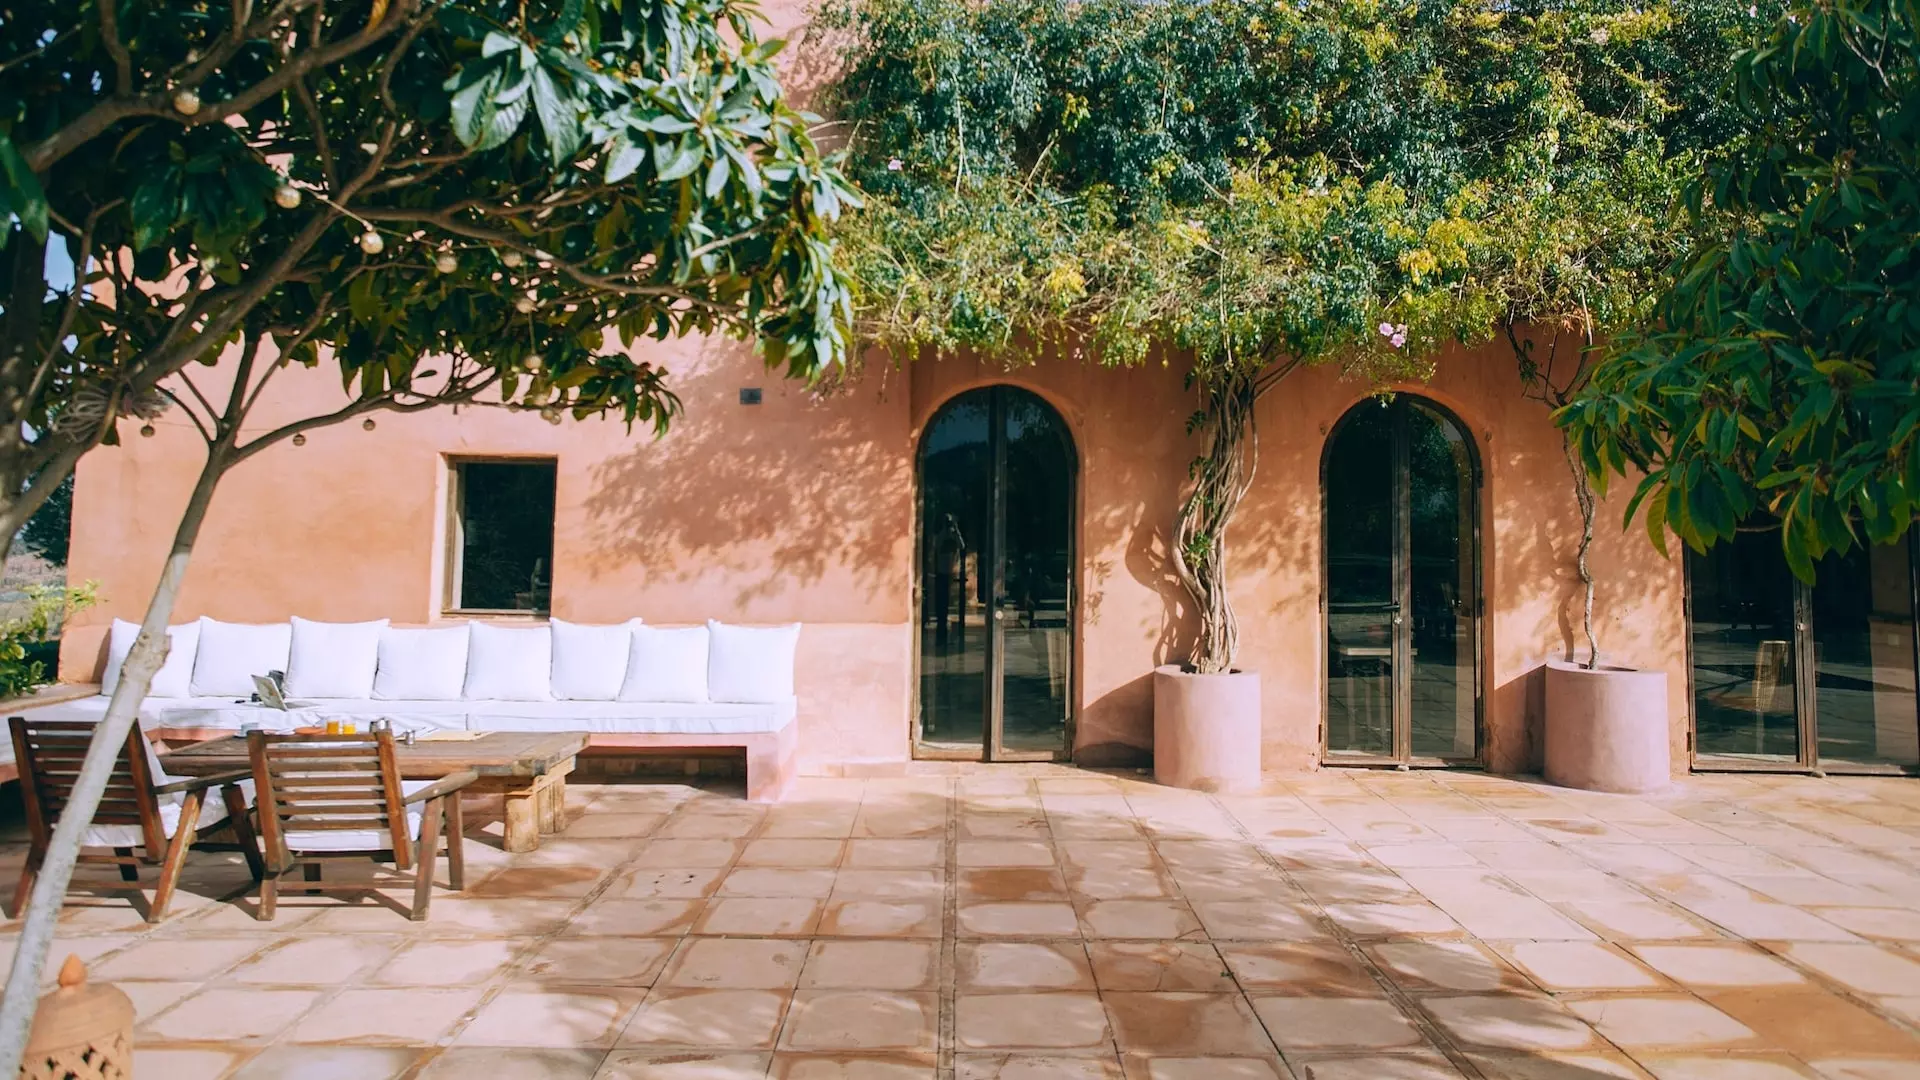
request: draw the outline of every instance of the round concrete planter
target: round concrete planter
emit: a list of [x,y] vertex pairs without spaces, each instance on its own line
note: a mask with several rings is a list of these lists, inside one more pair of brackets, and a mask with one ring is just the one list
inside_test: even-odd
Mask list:
[[1550,660],[1545,676],[1545,778],[1552,783],[1572,788],[1621,793],[1651,792],[1665,787],[1672,781],[1666,673],[1604,666],[1590,670],[1576,664]]
[[1200,675],[1169,664],[1154,670],[1154,769],[1156,781],[1166,785],[1208,792],[1229,793],[1252,791],[1260,786],[1261,746],[1260,684],[1258,673],[1239,671]]

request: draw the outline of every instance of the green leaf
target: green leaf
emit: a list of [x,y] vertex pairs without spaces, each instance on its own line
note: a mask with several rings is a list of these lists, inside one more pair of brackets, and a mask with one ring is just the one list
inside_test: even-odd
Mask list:
[[[20,155],[5,130],[0,130],[0,215],[11,213],[18,218],[22,226],[36,242],[45,243],[48,234],[49,216],[47,200],[38,179]],[[0,246],[4,246],[7,237],[0,235]]]
[[578,109],[574,101],[543,67],[534,67],[532,74],[534,105],[550,151],[550,160],[557,164],[571,160],[580,147],[583,138]]

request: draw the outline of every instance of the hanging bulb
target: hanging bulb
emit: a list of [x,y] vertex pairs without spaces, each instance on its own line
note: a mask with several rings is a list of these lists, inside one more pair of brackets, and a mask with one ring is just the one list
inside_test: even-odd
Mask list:
[[513,250],[509,250],[501,255],[501,260],[504,265],[510,268],[517,268],[523,265],[525,259],[520,252]]
[[150,423],[145,423],[139,430],[141,437],[152,437],[157,433],[154,425]]
[[304,446],[306,443],[306,436],[302,433],[294,435],[290,441],[295,446]]
[[360,236],[358,243],[362,251],[369,255],[376,255],[382,252],[384,248],[384,242],[380,235],[369,229]]
[[537,355],[528,355],[523,362],[524,369],[529,372],[536,373],[543,369],[543,359]]
[[437,271],[444,274],[449,274],[455,272],[459,265],[457,257],[450,252],[443,251],[435,256],[434,265]]
[[558,425],[561,421],[560,409],[551,405],[540,409],[540,415],[551,424]]
[[275,189],[273,197],[276,205],[283,209],[291,210],[299,206],[302,196],[298,189],[287,183],[283,183]]
[[190,116],[197,114],[200,110],[202,103],[198,94],[193,89],[181,89],[172,96],[172,104],[176,111],[183,115]]
[[531,314],[535,309],[535,301],[530,297],[522,295],[518,297],[514,300],[514,306],[515,310],[522,314]]
[[363,421],[362,428],[367,431],[372,431],[376,429],[376,424],[375,420],[371,418],[368,418]]

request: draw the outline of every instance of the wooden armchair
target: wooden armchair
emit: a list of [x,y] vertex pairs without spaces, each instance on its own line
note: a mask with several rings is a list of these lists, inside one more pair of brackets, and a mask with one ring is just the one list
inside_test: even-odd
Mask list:
[[[140,892],[140,865],[161,864],[159,878],[146,915],[147,922],[160,922],[171,902],[189,848],[214,849],[209,836],[230,827],[256,881],[263,877],[261,855],[248,815],[250,782],[245,771],[186,780],[166,774],[144,733],[137,726],[128,734],[82,844],[79,862],[117,864],[127,891]],[[9,719],[29,837],[29,852],[13,901],[14,918],[23,911],[44,860],[53,829],[67,805],[97,724],[92,722],[44,720],[16,716]],[[218,786],[222,798],[208,806],[205,795]]]
[[380,883],[322,881],[324,862],[369,859],[378,864],[391,863],[397,875],[414,868],[414,897],[408,915],[414,922],[426,918],[443,828],[447,843],[450,888],[464,889],[463,828],[459,791],[477,778],[470,769],[435,780],[403,781],[397,768],[391,731],[359,735],[276,735],[256,731],[247,735],[267,866],[260,882],[260,919],[271,920],[275,913],[280,878],[298,866],[303,869],[303,892],[367,893]]

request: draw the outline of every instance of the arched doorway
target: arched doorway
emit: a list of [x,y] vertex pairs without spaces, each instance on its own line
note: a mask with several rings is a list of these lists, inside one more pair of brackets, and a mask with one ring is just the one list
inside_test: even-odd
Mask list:
[[1323,465],[1326,557],[1323,602],[1328,667],[1322,747],[1327,763],[1406,765],[1477,761],[1480,752],[1481,700],[1479,661],[1480,563],[1478,539],[1478,464],[1465,428],[1433,402],[1403,394],[1386,401],[1368,400],[1349,409],[1330,436]]
[[919,546],[917,593],[918,703],[913,732],[916,756],[997,760],[1064,760],[1071,750],[1074,612],[1074,513],[1077,458],[1070,433],[1060,415],[1037,395],[1012,386],[990,386],[962,393],[944,405],[928,424],[918,452]]

